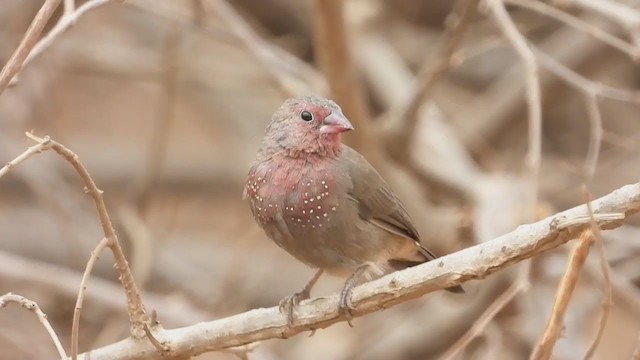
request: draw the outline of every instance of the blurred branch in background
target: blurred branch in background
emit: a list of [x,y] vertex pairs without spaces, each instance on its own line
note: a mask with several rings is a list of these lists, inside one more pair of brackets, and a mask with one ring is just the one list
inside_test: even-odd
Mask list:
[[[336,323],[310,338],[300,336],[283,341],[263,341],[199,356],[206,360],[245,357],[253,359],[347,358],[388,359],[464,358],[506,360],[529,357],[544,330],[570,254],[567,246],[528,248],[536,257],[481,281],[464,284],[469,294],[460,301],[439,291],[412,302],[403,301],[466,276],[480,276],[507,264],[480,265],[502,234],[526,234],[530,226],[516,227],[584,202],[580,187],[585,181],[598,197],[640,177],[637,68],[640,10],[629,0],[500,1],[324,0],[183,0],[166,2],[129,0],[110,7],[108,0],[30,2],[6,0],[0,5],[0,61],[5,61],[0,82],[18,85],[0,92],[0,157],[8,161],[28,147],[21,134],[32,129],[48,133],[74,150],[106,193],[114,224],[148,309],[156,309],[164,326],[184,328],[165,331],[152,320],[144,330],[156,342],[116,341],[129,336],[125,297],[112,272],[110,254],[98,259],[86,291],[80,332],[59,332],[61,343],[81,343],[81,350],[111,356],[117,348],[154,356],[168,347],[174,352],[202,334],[199,322],[214,329],[264,315],[249,334],[206,337],[218,349],[245,341],[280,337],[281,316],[271,307],[312,274],[266,241],[239,199],[244,178],[271,112],[289,95],[331,93],[357,127],[353,139],[402,198],[428,244],[441,254],[480,244],[443,260],[447,266],[458,260],[467,262],[445,277],[429,278],[450,270],[433,264],[390,276],[359,288],[361,312],[373,312],[358,319],[354,330]],[[55,158],[35,157],[13,169],[22,157],[0,171],[0,287],[38,301],[55,329],[71,328],[81,274],[101,232],[72,172]],[[583,353],[594,358],[630,358],[638,342],[640,305],[639,222],[630,218],[618,230],[603,232],[598,251],[587,259],[561,322],[564,336],[556,340],[552,357],[563,360]],[[46,333],[9,307],[0,315],[0,359],[56,357]],[[332,297],[309,300],[297,332],[336,322]],[[559,220],[560,227],[596,231],[583,207],[578,218]],[[390,124],[402,126],[398,152],[387,146]],[[336,292],[340,282],[329,277],[318,282],[319,293]],[[556,246],[581,232],[572,232],[550,241]],[[624,191],[611,194],[635,203],[638,199]],[[539,100],[531,90],[534,74],[539,82]],[[24,159],[51,144],[33,146]],[[606,218],[595,208],[598,222],[621,217]],[[389,291],[375,296],[374,285]],[[500,253],[499,262],[517,255]],[[381,304],[394,307],[380,313]]]

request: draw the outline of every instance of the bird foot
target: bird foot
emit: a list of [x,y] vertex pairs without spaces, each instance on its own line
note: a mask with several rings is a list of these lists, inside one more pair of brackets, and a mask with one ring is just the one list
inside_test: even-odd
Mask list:
[[292,327],[294,320],[294,313],[300,302],[310,298],[310,292],[303,290],[304,291],[297,292],[282,299],[279,304],[279,311],[282,313],[287,315],[288,322],[288,326]]
[[352,311],[355,310],[350,303],[351,301],[351,294],[354,287],[345,287],[342,292],[339,303],[338,308],[339,313],[345,317],[349,326],[352,328],[354,327],[352,323],[353,315]]

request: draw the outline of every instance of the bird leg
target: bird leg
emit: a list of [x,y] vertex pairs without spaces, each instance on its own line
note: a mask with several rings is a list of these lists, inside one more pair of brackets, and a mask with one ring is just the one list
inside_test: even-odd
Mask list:
[[313,277],[301,291],[288,296],[281,300],[279,304],[279,308],[280,312],[286,314],[288,319],[288,326],[291,327],[293,323],[294,319],[294,312],[300,301],[310,298],[310,292],[313,287],[323,273],[322,268],[315,273]]
[[339,312],[345,316],[350,327],[353,327],[351,321],[353,317],[352,312],[353,309],[350,303],[351,299],[352,292],[355,287],[357,282],[362,275],[369,267],[369,265],[362,265],[355,270],[347,279],[342,290],[340,295],[339,308],[338,307]]

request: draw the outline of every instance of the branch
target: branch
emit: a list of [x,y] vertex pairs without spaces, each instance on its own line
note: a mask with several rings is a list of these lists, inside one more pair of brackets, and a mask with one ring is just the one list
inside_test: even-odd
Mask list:
[[119,274],[119,278],[127,296],[128,312],[132,328],[132,334],[136,339],[144,335],[143,328],[147,318],[140,294],[135,283],[128,264],[108,214],[101,190],[96,185],[77,155],[59,143],[47,137],[39,138],[27,132],[27,136],[39,144],[32,146],[0,170],[0,176],[6,173],[12,167],[27,159],[32,155],[50,149],[57,153],[72,165],[85,184],[85,191],[93,198],[104,234],[105,240],[99,244],[92,256],[93,261],[89,261],[79,292],[74,317],[72,333],[72,354],[74,358],[77,351],[77,333],[82,302],[86,285],[93,263],[103,247],[107,246],[112,250],[116,263],[116,269]]
[[548,16],[566,24],[578,30],[586,33],[628,55],[632,59],[637,61],[640,57],[640,48],[633,45],[616,37],[596,26],[558,9],[551,6],[543,2],[530,0],[505,0],[506,3],[519,6],[539,13]]
[[38,319],[45,329],[51,338],[56,348],[61,359],[66,360],[67,356],[63,347],[58,337],[47,319],[47,316],[42,311],[36,302],[30,300],[22,296],[10,293],[0,296],[0,308],[5,307],[8,303],[12,302],[20,304],[24,308],[33,312],[38,318]]
[[529,207],[533,208],[537,201],[537,196],[541,156],[542,136],[542,110],[540,80],[538,73],[538,65],[534,53],[528,45],[526,40],[518,30],[508,13],[502,0],[487,0],[486,4],[492,13],[498,25],[521,59],[525,70],[526,88],[526,95],[528,111],[528,122],[529,126],[528,133],[528,149],[526,162],[528,172],[532,185],[529,201],[530,201]]
[[593,234],[591,230],[586,230],[581,235],[578,243],[570,254],[570,258],[565,273],[558,286],[552,312],[542,336],[536,346],[531,356],[531,359],[541,359],[546,360],[550,359],[556,342],[562,334],[564,317],[584,264],[589,253],[589,249],[593,238]]
[[[91,11],[116,0],[91,0],[86,2],[76,9],[73,1],[65,0],[64,13],[63,15],[53,28],[41,39],[37,42],[24,61],[23,67],[25,67],[42,54],[45,50],[49,48],[54,41],[63,33],[76,24],[80,17]],[[16,76],[11,80],[10,85],[12,86],[17,83],[17,73]]]
[[[230,4],[227,0],[207,0],[202,3],[204,9],[213,10],[228,28],[264,66],[266,71],[271,75],[285,96],[289,97],[315,91],[322,93],[326,91],[326,84],[324,78],[306,63],[291,54],[264,40]],[[149,6],[154,6],[152,1]]]
[[[360,316],[387,308],[434,291],[444,289],[472,279],[482,279],[495,272],[559,246],[578,236],[590,226],[591,219],[585,205],[581,205],[535,223],[520,226],[512,232],[487,242],[463,250],[424,264],[391,274],[356,288],[353,294],[354,316]],[[345,319],[338,312],[338,295],[312,299],[301,302],[295,321],[289,329],[286,315],[281,314],[276,307],[257,309],[226,318],[197,324],[192,326],[158,332],[156,336],[158,340],[169,346],[168,356],[193,356],[204,352],[224,349],[263,340],[283,337],[285,333],[292,335],[329,326]],[[593,202],[594,219],[602,229],[610,229],[621,226],[625,218],[640,210],[640,183],[625,186]],[[150,343],[126,339],[83,355],[79,358],[86,360],[121,359],[137,360],[157,356],[157,350]]]
[[461,351],[465,349],[474,339],[478,337],[498,314],[502,310],[518,295],[527,291],[530,287],[529,279],[522,277],[518,279],[495,299],[491,304],[473,324],[466,333],[453,344],[438,360],[452,360],[457,358]]
[[36,44],[44,28],[62,0],[46,0],[34,18],[17,49],[14,52],[3,68],[0,72],[0,96],[13,78],[21,69],[25,61],[31,50]]
[[416,77],[415,88],[410,97],[401,103],[394,106],[384,116],[383,129],[388,137],[389,152],[397,158],[406,158],[410,148],[410,140],[415,133],[415,129],[419,119],[418,112],[420,106],[424,103],[434,90],[440,79],[445,75],[451,64],[455,51],[459,47],[474,16],[479,0],[466,0],[466,4],[455,26],[443,40],[444,46],[438,59],[434,62],[430,59],[424,63]]
[[[592,358],[604,332],[605,327],[608,319],[613,301],[613,293],[611,281],[611,271],[605,249],[604,242],[600,229],[594,221],[590,222],[591,228],[590,230],[593,235],[599,254],[600,265],[603,278],[603,299],[601,303],[602,307],[602,311],[598,329],[594,338],[585,355],[585,360],[588,360]],[[590,217],[593,217],[593,209],[590,207],[592,198],[585,185],[583,185],[583,191],[585,194],[587,208]]]

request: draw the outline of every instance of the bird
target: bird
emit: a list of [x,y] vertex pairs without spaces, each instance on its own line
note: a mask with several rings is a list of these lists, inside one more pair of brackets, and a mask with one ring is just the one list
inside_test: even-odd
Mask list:
[[[290,325],[294,322],[294,311],[300,301],[310,298],[310,291],[323,273],[347,278],[340,294],[339,309],[351,326],[352,313],[351,296],[353,289],[364,276],[379,275],[417,265],[438,258],[422,244],[417,229],[402,203],[376,169],[357,151],[342,143],[342,133],[355,129],[335,101],[315,96],[305,95],[287,99],[275,112],[265,131],[261,146],[247,176],[243,197],[248,200],[254,219],[272,241],[301,262],[317,270],[313,277],[302,290],[284,298],[280,303],[280,311],[286,314]],[[461,286],[446,289],[451,292],[464,293]]]

